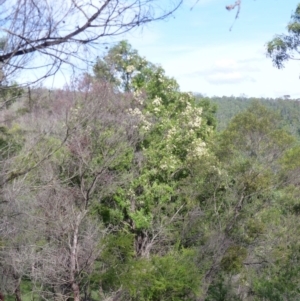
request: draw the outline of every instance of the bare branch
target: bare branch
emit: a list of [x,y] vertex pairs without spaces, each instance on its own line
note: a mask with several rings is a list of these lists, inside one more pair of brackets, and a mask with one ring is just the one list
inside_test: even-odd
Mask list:
[[234,9],[236,8],[234,7],[238,7],[238,10],[236,18],[237,18],[239,13],[241,4],[241,0],[237,0],[234,4],[230,5],[227,5],[225,8],[230,11]]
[[[0,52],[0,61],[2,69],[6,78],[14,76],[18,70],[36,67],[42,67],[48,68],[41,59],[51,58],[53,65],[59,66],[66,63],[70,63],[71,58],[76,57],[81,59],[85,56],[79,51],[87,49],[81,47],[104,38],[121,35],[137,27],[150,22],[164,19],[171,15],[181,4],[183,0],[170,1],[171,5],[165,4],[165,9],[161,9],[161,1],[155,0],[109,0],[101,1],[71,0],[50,1],[46,0],[16,0],[12,1],[4,0],[0,14],[0,32],[5,40]],[[58,69],[54,69],[51,74],[56,73]]]
[[237,11],[234,21],[229,30],[231,31],[236,20],[239,16],[241,7],[241,0],[237,0],[234,4],[230,5],[227,5],[225,8],[229,11],[230,11],[236,8],[237,6]]

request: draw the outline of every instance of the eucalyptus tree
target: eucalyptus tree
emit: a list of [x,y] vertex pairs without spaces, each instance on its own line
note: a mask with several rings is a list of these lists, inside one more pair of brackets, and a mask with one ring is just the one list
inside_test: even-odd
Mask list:
[[300,34],[300,5],[299,3],[292,16],[290,21],[287,26],[288,32],[287,34],[276,35],[271,41],[267,43],[267,54],[272,60],[274,64],[278,69],[283,68],[285,63],[290,60],[299,60],[299,56],[300,38],[299,40]]
[[[195,167],[195,178],[188,178],[184,191],[198,206],[199,217],[192,216],[185,235],[187,245],[198,245],[199,255],[199,269],[203,271],[204,275],[201,282],[202,294],[200,300],[251,300],[257,278],[262,272],[269,273],[273,266],[279,267],[278,257],[280,251],[290,253],[285,249],[280,247],[285,244],[283,236],[289,234],[284,229],[290,228],[294,219],[291,213],[284,217],[285,207],[281,199],[289,198],[283,188],[289,185],[282,174],[284,170],[281,160],[285,160],[285,164],[293,164],[286,157],[289,153],[292,158],[291,149],[297,144],[296,139],[283,129],[278,115],[258,103],[252,103],[248,109],[234,117],[226,128],[213,143],[211,151],[215,154],[215,160],[209,164],[201,161]],[[290,242],[295,240],[290,237]]]

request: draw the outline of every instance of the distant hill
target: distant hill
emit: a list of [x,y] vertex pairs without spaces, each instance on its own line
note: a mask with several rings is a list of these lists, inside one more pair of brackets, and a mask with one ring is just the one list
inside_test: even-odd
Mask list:
[[[222,96],[224,97],[216,97],[206,98],[213,104],[217,105],[217,111],[216,115],[217,121],[217,130],[220,131],[224,130],[232,118],[237,114],[245,110],[249,107],[250,103],[254,101],[258,101],[267,107],[276,111],[280,114],[283,120],[282,126],[292,134],[296,136],[300,139],[300,101],[298,100],[278,98],[279,99],[265,98],[257,98],[235,97],[234,96],[230,97]],[[203,100],[203,97],[199,95],[198,98]]]

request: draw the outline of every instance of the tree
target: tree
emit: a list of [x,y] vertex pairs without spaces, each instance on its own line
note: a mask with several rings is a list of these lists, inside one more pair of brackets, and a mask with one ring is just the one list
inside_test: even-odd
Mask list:
[[[110,50],[103,60],[98,62],[94,68],[96,80],[110,81],[118,87],[127,91],[133,91],[135,96],[134,106],[129,112],[133,118],[140,118],[141,122],[140,130],[143,138],[137,147],[138,152],[142,153],[143,159],[137,167],[137,173],[129,188],[124,189],[117,198],[119,203],[130,219],[131,230],[135,235],[136,255],[144,257],[148,257],[160,235],[164,235],[164,229],[171,218],[165,219],[161,217],[164,215],[175,218],[177,210],[183,205],[180,201],[176,203],[174,198],[177,182],[188,174],[188,166],[200,157],[206,155],[206,147],[205,140],[209,135],[210,129],[207,119],[202,117],[203,108],[196,104],[195,99],[191,93],[180,93],[178,83],[172,78],[167,77],[161,67],[152,64],[138,55],[137,51],[132,49],[128,42],[122,41]],[[129,66],[134,70],[127,76],[127,70]],[[161,206],[165,212],[160,214]],[[131,199],[130,203],[125,199]]]
[[[141,122],[139,128],[141,139],[137,145],[131,167],[135,176],[125,185],[120,187],[115,195],[99,206],[99,215],[105,215],[106,219],[120,229],[108,246],[108,250],[102,258],[107,267],[103,282],[103,290],[107,291],[113,284],[116,288],[123,287],[122,294],[130,294],[126,300],[182,300],[195,297],[198,293],[201,274],[198,274],[193,261],[195,250],[191,249],[186,250],[181,245],[180,240],[181,225],[188,208],[186,199],[179,196],[181,180],[189,176],[191,166],[201,158],[209,157],[206,141],[212,132],[213,122],[209,104],[205,102],[197,103],[193,94],[180,92],[178,83],[172,78],[167,77],[162,67],[152,64],[140,56],[126,41],[122,41],[108,51],[107,55],[94,66],[94,81],[112,82],[117,93],[124,91],[133,98],[132,108],[128,111],[133,118],[138,118]],[[116,220],[117,209],[119,214]]]
[[145,77],[147,68],[148,69],[154,68],[154,65],[149,62],[144,58],[139,55],[137,50],[133,49],[131,45],[126,41],[122,41],[115,45],[114,47],[110,48],[106,55],[101,59],[98,59],[96,63],[93,68],[95,76],[98,80],[109,82],[115,86],[119,90],[128,92],[136,89],[137,87],[135,84],[140,77]]
[[296,9],[294,13],[291,17],[291,20],[287,26],[288,30],[288,34],[276,35],[271,41],[267,43],[267,54],[272,60],[274,64],[278,69],[283,68],[286,61],[293,60],[299,60],[298,56],[300,47],[300,3]]
[[[192,205],[188,217],[183,225],[183,242],[186,247],[196,246],[198,251],[197,259],[199,270],[203,275],[200,284],[202,294],[200,300],[249,300],[244,297],[250,294],[249,285],[243,285],[243,278],[250,282],[255,278],[250,276],[263,270],[266,265],[269,269],[276,260],[273,253],[280,244],[284,244],[277,234],[285,228],[278,221],[278,216],[282,205],[280,197],[283,193],[281,189],[286,183],[286,178],[281,177],[282,167],[280,161],[295,143],[295,139],[281,128],[281,124],[277,114],[254,102],[249,108],[232,119],[225,131],[219,134],[215,140],[211,141],[211,156],[195,162],[191,168],[191,174],[183,183],[181,190]],[[284,160],[290,164],[290,157],[294,158],[294,164],[297,151]],[[297,171],[297,166],[293,165],[294,169],[293,173]],[[285,226],[290,225],[287,218]],[[271,229],[267,228],[273,223]],[[292,177],[292,173],[287,176]]]
[[[169,16],[182,4],[182,0],[177,0],[161,5],[161,1],[153,0],[110,0],[100,1],[96,3],[83,0],[56,1],[16,0],[11,1],[3,0],[1,4],[1,11],[0,15],[1,23],[1,49],[0,58],[1,68],[4,73],[4,78],[8,79],[18,71],[25,70],[44,68],[44,72],[39,79],[55,74],[62,64],[72,64],[73,59],[83,59],[85,55],[80,51],[89,49],[99,41],[104,40],[104,38],[118,36],[150,22],[163,19]],[[36,60],[38,54],[40,59]]]
[[[91,83],[85,78],[78,85],[74,94],[69,91],[69,98],[75,97],[72,102],[72,109],[67,109],[67,121],[59,106],[58,114],[53,110],[46,124],[42,113],[43,107],[36,116],[34,111],[29,113],[37,126],[37,130],[31,131],[30,117],[23,120],[24,129],[22,133],[23,139],[23,149],[17,156],[13,156],[5,166],[5,172],[35,166],[31,173],[26,173],[14,180],[8,180],[1,186],[0,257],[0,270],[7,280],[3,285],[6,292],[12,294],[21,300],[20,284],[29,282],[31,295],[50,299],[55,298],[67,299],[73,295],[74,300],[79,301],[88,289],[89,277],[95,267],[95,262],[103,249],[102,237],[112,229],[91,212],[130,177],[130,166],[133,149],[139,136],[137,131],[139,120],[128,113],[132,100],[115,93],[109,84]],[[8,132],[3,138],[3,146],[9,145],[11,150],[13,142]],[[50,149],[54,150],[50,156],[45,155]],[[67,127],[68,136],[63,137]]]

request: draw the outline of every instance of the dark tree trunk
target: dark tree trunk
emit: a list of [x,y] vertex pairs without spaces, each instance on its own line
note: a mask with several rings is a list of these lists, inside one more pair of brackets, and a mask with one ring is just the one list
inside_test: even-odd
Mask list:
[[20,287],[20,285],[19,282],[16,288],[14,294],[15,292],[15,300],[18,301],[22,301]]

